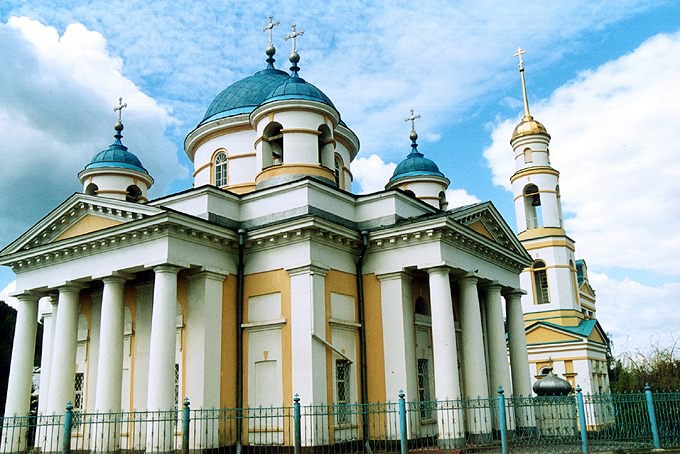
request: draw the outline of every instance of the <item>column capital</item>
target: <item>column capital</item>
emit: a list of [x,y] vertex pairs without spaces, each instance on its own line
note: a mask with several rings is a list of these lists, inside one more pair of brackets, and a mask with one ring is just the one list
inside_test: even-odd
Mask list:
[[66,281],[62,284],[58,285],[54,287],[60,294],[65,293],[79,293],[83,289],[89,286],[85,283],[73,281]]
[[509,288],[502,291],[502,296],[507,297],[520,297],[527,294],[527,291],[517,288]]
[[101,278],[101,281],[106,285],[114,284],[118,284],[123,285],[126,281],[130,279],[130,277],[114,274],[112,275],[106,276]]
[[483,289],[487,291],[495,291],[502,292],[504,287],[497,281],[493,281],[489,283],[482,286]]
[[15,293],[10,295],[18,300],[23,303],[36,303],[39,299],[45,295],[41,293],[28,290],[30,291],[26,291],[19,293]]
[[189,273],[186,276],[188,280],[194,280],[202,278],[218,281],[222,282],[230,273],[220,273],[212,271],[206,270],[197,270]]
[[431,275],[434,274],[449,274],[451,270],[450,266],[444,265],[437,265],[427,268],[426,267],[426,271]]
[[302,275],[307,274],[317,274],[325,277],[330,268],[322,265],[310,264],[299,267],[292,268],[287,270],[290,276]]
[[157,274],[162,273],[166,273],[177,274],[182,268],[178,266],[170,264],[161,264],[163,265],[158,265],[153,267],[154,272]]
[[396,280],[399,279],[408,278],[412,280],[414,276],[413,273],[405,270],[401,270],[403,271],[398,271],[394,272],[379,274],[375,277],[380,281]]
[[457,283],[462,284],[477,284],[479,280],[478,276],[472,273],[466,273],[461,277],[457,279],[456,280]]

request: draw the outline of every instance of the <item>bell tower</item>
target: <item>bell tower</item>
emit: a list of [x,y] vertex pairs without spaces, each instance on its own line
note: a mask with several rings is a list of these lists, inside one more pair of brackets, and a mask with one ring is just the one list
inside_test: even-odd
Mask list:
[[524,314],[549,311],[557,323],[567,322],[566,318],[572,319],[569,323],[578,325],[574,311],[581,313],[577,278],[574,241],[568,237],[563,225],[558,172],[550,165],[550,137],[544,125],[534,119],[529,110],[524,70],[523,51],[520,47],[514,56],[519,57],[519,69],[523,91],[524,113],[522,120],[514,129],[510,143],[513,148],[516,170],[511,178],[519,239],[535,261],[533,265],[522,273],[521,279],[522,287],[530,292],[523,299]]

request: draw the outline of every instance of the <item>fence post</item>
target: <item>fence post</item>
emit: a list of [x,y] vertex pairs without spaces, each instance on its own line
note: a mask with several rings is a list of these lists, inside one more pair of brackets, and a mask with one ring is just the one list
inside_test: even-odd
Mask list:
[[582,454],[588,454],[587,431],[585,409],[581,386],[577,385],[576,389],[579,419],[581,441],[582,443]]
[[190,416],[190,402],[187,396],[183,403],[182,433],[182,454],[189,454],[189,446]]
[[400,436],[401,454],[407,454],[408,450],[407,441],[407,431],[406,416],[405,395],[404,391],[400,390],[398,395],[399,397],[399,409],[400,431]]
[[62,445],[62,454],[70,454],[71,448],[71,434],[73,422],[73,406],[71,401],[69,401],[66,406],[66,409],[64,417],[64,427]]
[[650,422],[653,439],[654,449],[661,449],[660,437],[659,435],[654,406],[653,401],[651,388],[648,382],[645,386],[645,391],[647,406]]
[[301,454],[301,423],[300,402],[300,398],[297,392],[294,396],[294,413],[293,417],[294,421],[294,454]]
[[500,433],[502,449],[502,454],[507,454],[508,452],[507,440],[506,423],[506,411],[504,391],[501,385],[499,385],[498,390],[498,398]]

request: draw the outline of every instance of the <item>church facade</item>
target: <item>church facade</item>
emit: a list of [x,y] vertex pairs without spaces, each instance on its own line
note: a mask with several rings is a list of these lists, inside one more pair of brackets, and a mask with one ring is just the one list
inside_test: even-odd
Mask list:
[[[84,191],[70,197],[0,253],[0,263],[14,269],[19,307],[5,415],[26,415],[29,408],[33,351],[39,300],[50,302],[45,314],[39,414],[62,414],[68,401],[80,412],[103,412],[173,410],[188,396],[194,409],[290,406],[296,393],[304,404],[342,404],[395,401],[402,389],[409,401],[449,400],[494,396],[500,385],[509,397],[532,394],[521,296],[523,270],[532,266],[532,258],[490,202],[448,208],[444,192],[450,182],[418,148],[417,135],[412,122],[411,150],[381,193],[353,195],[350,164],[359,151],[359,141],[326,94],[300,77],[299,56],[293,44],[291,73],[274,68],[274,49],[270,42],[266,68],[224,89],[209,107],[203,119],[185,140],[185,150],[194,167],[194,188],[154,200],[146,200],[153,178],[122,142],[121,102],[112,145],[96,155],[79,175]],[[492,432],[492,417],[472,427],[461,421],[441,426],[440,439],[460,439],[472,430],[483,436]],[[132,440],[116,440],[120,447],[144,449]],[[418,424],[437,426],[437,418],[424,418]],[[341,428],[343,413],[335,413],[333,424]]]
[[522,56],[524,50],[520,49],[516,55],[520,57],[520,70],[524,101],[524,116],[513,132],[511,142],[517,171],[511,177],[519,239],[532,258],[532,264],[521,274],[521,286],[528,291],[522,298],[532,379],[543,377],[549,367],[575,387],[579,385],[585,394],[609,392],[607,359],[608,337],[596,319],[595,293],[589,283],[586,262],[575,258],[575,243],[568,235],[564,227],[560,194],[559,172],[550,165],[550,136],[545,127],[531,116],[527,99]]

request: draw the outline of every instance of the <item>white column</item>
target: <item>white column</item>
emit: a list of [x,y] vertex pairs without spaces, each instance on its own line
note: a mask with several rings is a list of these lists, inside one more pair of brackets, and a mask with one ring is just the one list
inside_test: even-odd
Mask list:
[[[320,404],[328,401],[326,373],[326,346],[312,337],[313,333],[325,340],[326,334],[325,283],[326,269],[311,265],[289,270],[291,291],[291,310],[292,386],[293,392],[299,394],[302,400],[307,404]],[[311,424],[311,418],[305,417],[303,409],[302,429],[303,437],[302,446],[313,446],[328,441],[328,430],[321,429],[313,430],[306,425]]]
[[155,276],[152,311],[151,334],[149,352],[149,373],[147,411],[166,410],[172,410],[175,406],[175,397],[174,393],[175,377],[176,327],[177,279],[178,267],[167,265],[162,265],[154,268]]
[[[506,313],[508,328],[508,342],[509,346],[512,380],[512,397],[530,397],[532,393],[527,348],[523,313],[522,309],[521,296],[527,293],[519,289],[502,293],[506,300]],[[516,423],[516,430],[520,432],[532,432],[536,430],[536,416],[532,407],[522,405],[515,409]]]
[[[205,271],[189,275],[188,296],[188,310],[186,322],[187,348],[188,354],[186,360],[186,394],[190,399],[192,408],[207,411],[220,408],[221,365],[223,288],[225,275]],[[219,448],[218,425],[210,421],[196,419],[192,422],[194,438],[192,442],[193,449],[200,450]],[[213,416],[218,417],[218,409]]]
[[102,300],[100,330],[99,355],[95,407],[96,412],[119,412],[121,408],[121,396],[123,349],[124,290],[125,278],[120,276],[110,276],[103,279],[104,286]]
[[395,400],[401,390],[405,391],[407,400],[417,400],[417,384],[414,319],[414,303],[411,290],[412,275],[402,272],[378,275],[381,288],[381,301],[386,395],[388,400]]
[[[98,363],[95,402],[95,411],[105,413],[111,412],[116,413],[121,411],[123,347],[124,297],[124,290],[125,278],[121,276],[110,276],[102,279],[104,284],[101,307]],[[93,425],[92,441],[94,444],[93,451],[102,452],[113,452],[120,449],[120,443],[117,424],[113,422],[118,419],[118,415],[110,415],[104,414],[97,417],[101,424]]]
[[[495,282],[485,287],[486,295],[486,317],[490,380],[489,396],[493,398],[497,396],[498,387],[502,386],[504,392],[510,394],[511,387],[510,374],[502,309],[502,301],[501,294],[502,286]],[[509,418],[506,427],[511,430],[514,429],[514,418]],[[500,421],[495,411],[495,429],[500,430]]]
[[82,287],[78,285],[69,284],[59,287],[58,309],[54,333],[54,341],[50,375],[50,379],[47,412],[51,414],[63,414],[67,403],[74,401],[74,388],[79,307],[79,295]]
[[151,336],[149,350],[149,365],[147,411],[161,411],[165,413],[155,415],[156,421],[149,423],[147,427],[146,452],[162,453],[174,451],[174,440],[175,422],[170,413],[175,407],[175,364],[176,340],[177,274],[180,268],[169,265],[162,265],[154,268],[155,275],[153,295],[151,330]]
[[[418,397],[415,342],[414,315],[414,304],[411,288],[412,276],[404,272],[397,272],[377,276],[381,287],[381,308],[382,318],[385,383],[386,396],[388,400],[396,401],[400,391],[404,390],[407,401],[416,401]],[[398,415],[390,413],[388,427],[395,428],[399,427]]]
[[452,448],[464,443],[464,437],[465,431],[461,409],[458,403],[451,401],[461,399],[453,307],[449,275],[449,269],[445,267],[428,268],[429,279],[432,328],[435,389],[436,400],[441,401],[438,406],[438,435],[439,443],[442,448]]
[[[23,452],[26,447],[26,426],[27,420],[23,418],[27,416],[29,412],[37,325],[37,318],[38,296],[31,294],[17,295],[18,302],[10,369],[9,373],[4,425],[2,436],[2,452]],[[14,416],[20,417],[14,420]]]
[[464,384],[467,398],[472,398],[480,397],[485,398],[489,395],[482,327],[480,306],[477,287],[477,277],[467,276],[457,281],[459,286],[460,296],[460,309],[462,336],[462,342],[464,366]]
[[528,358],[523,311],[522,312],[521,296],[527,292],[520,290],[516,290],[502,293],[506,300],[506,313],[508,328],[508,339],[512,377],[512,395],[515,397],[523,396],[528,397],[532,395],[529,364]]
[[486,294],[486,309],[487,331],[488,348],[490,372],[490,387],[489,392],[490,396],[495,397],[499,386],[502,386],[506,393],[510,393],[511,388],[510,373],[508,363],[508,358],[502,309],[502,303],[501,294],[502,286],[496,283],[485,286]]
[[40,382],[38,409],[38,416],[35,438],[35,446],[45,452],[47,435],[50,431],[48,426],[51,422],[48,420],[49,416],[39,416],[49,414],[47,410],[48,406],[49,392],[51,373],[51,366],[53,354],[54,336],[57,315],[58,301],[58,294],[52,294],[48,296],[50,309],[43,314],[43,328]]
[[[485,399],[489,397],[487,373],[480,305],[477,286],[478,278],[470,275],[458,280],[460,296],[460,308],[462,335],[464,369],[464,384],[466,397],[470,399],[480,398]],[[478,436],[486,437],[491,431],[489,408],[484,405],[482,401],[472,400],[467,407],[468,421],[467,431]]]

